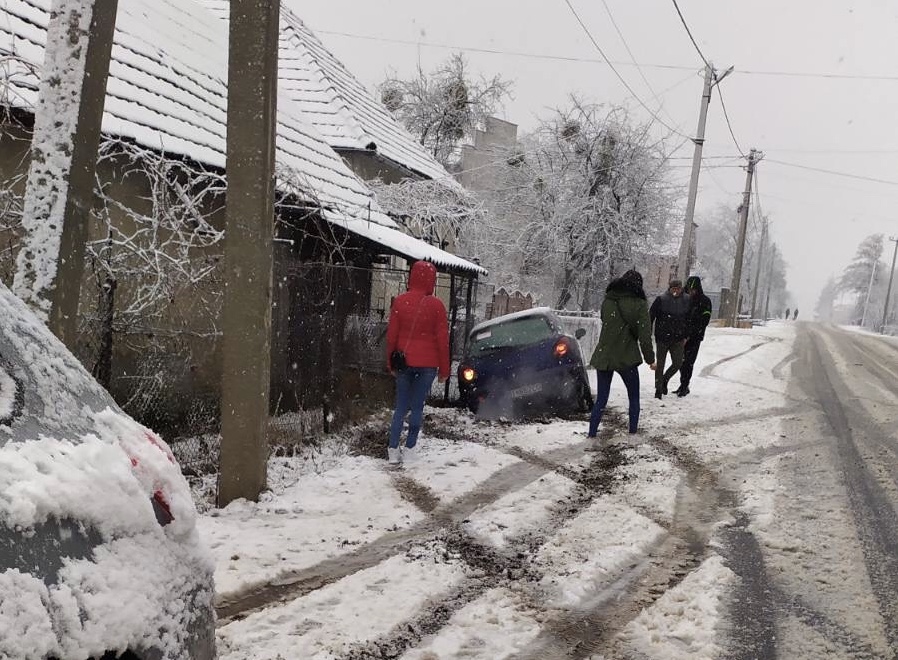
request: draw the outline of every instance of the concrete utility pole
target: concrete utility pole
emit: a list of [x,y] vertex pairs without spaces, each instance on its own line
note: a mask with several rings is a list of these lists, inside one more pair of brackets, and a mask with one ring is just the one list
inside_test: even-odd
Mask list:
[[865,327],[866,318],[867,318],[868,307],[875,278],[876,269],[878,264],[878,258],[873,264],[871,271],[871,274],[865,299],[864,307],[862,313],[861,328]]
[[41,84],[36,112],[24,206],[23,223],[25,230],[12,290],[47,321],[51,330],[69,347],[74,347],[77,330],[77,316],[84,262],[84,252],[91,212],[93,208],[97,157],[117,10],[117,0],[53,0],[48,24]]
[[765,325],[769,315],[769,304],[772,286],[772,280],[774,260],[776,255],[776,247],[773,246],[768,266],[765,301],[764,314]]
[[760,275],[762,268],[763,258],[766,246],[768,231],[768,219],[764,216],[762,227],[762,235],[758,255],[754,284],[752,291],[751,314],[751,318],[754,319],[755,315],[758,288],[760,283]]
[[689,274],[689,257],[692,241],[692,234],[699,176],[701,168],[702,155],[707,115],[713,87],[718,84],[734,70],[732,66],[718,76],[716,71],[710,63],[705,68],[704,86],[701,101],[699,118],[696,136],[693,140],[694,144],[694,150],[692,170],[688,194],[683,236],[679,251],[677,270],[677,276],[684,281]]
[[880,329],[880,334],[884,334],[888,315],[891,293],[895,270],[896,260],[898,257],[898,237],[890,237],[889,240],[895,243],[891,268],[884,306],[884,310],[882,322]]
[[227,144],[227,182],[225,260],[225,296],[223,318],[221,416],[222,436],[218,502],[222,507],[237,498],[257,500],[267,481],[270,350],[274,210],[275,154],[280,0],[230,0]]
[[741,206],[741,215],[732,282],[731,299],[732,309],[730,310],[732,327],[736,327],[739,309],[739,302],[742,270],[747,224],[754,171],[756,164],[764,156],[755,149],[751,149],[748,160],[745,189],[743,195],[743,202]]

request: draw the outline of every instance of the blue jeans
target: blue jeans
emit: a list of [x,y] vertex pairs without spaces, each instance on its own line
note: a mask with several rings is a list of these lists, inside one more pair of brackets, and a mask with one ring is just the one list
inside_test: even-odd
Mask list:
[[[640,410],[640,385],[638,365],[617,372],[621,377],[627,390],[629,401],[629,433],[637,433]],[[588,437],[596,437],[599,425],[609,397],[611,384],[614,371],[603,371],[597,370],[597,385],[595,403],[593,408],[589,425]]]
[[410,410],[406,448],[413,448],[416,444],[423,418],[423,409],[425,401],[437,373],[438,369],[434,367],[409,367],[404,370],[396,373],[396,395],[394,412],[390,431],[389,448],[398,448],[403,425],[406,415]]

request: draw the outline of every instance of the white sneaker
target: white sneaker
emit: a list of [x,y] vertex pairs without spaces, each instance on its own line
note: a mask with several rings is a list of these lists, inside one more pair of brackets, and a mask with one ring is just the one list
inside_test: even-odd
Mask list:
[[401,460],[405,463],[413,463],[417,461],[418,457],[418,451],[417,446],[411,448],[405,447],[401,447]]
[[400,464],[402,459],[400,453],[400,448],[388,448],[388,464],[392,465],[396,465]]

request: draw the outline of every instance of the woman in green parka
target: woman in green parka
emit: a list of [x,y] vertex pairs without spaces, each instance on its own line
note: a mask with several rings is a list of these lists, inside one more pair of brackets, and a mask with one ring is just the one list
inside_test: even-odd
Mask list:
[[609,395],[613,375],[616,371],[621,377],[627,390],[629,401],[629,434],[637,433],[640,408],[640,388],[638,368],[643,361],[655,370],[655,356],[652,343],[650,316],[641,274],[634,270],[630,270],[608,285],[600,313],[602,324],[599,341],[590,360],[590,365],[597,370],[597,384],[595,401],[589,425],[588,437],[595,438]]

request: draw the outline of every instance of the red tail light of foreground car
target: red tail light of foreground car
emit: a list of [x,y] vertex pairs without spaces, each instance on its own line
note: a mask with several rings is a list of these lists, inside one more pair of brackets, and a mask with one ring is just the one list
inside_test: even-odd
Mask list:
[[555,344],[553,351],[556,358],[562,358],[570,352],[570,347],[566,339],[561,339]]
[[[163,527],[174,521],[174,516],[164,490],[160,487],[155,489],[151,498],[152,507],[157,521]],[[171,452],[158,438],[153,432],[146,431],[143,436],[147,441],[161,451],[172,464],[176,464],[175,458]],[[132,468],[137,468],[140,464],[140,460],[133,456],[129,456]]]

